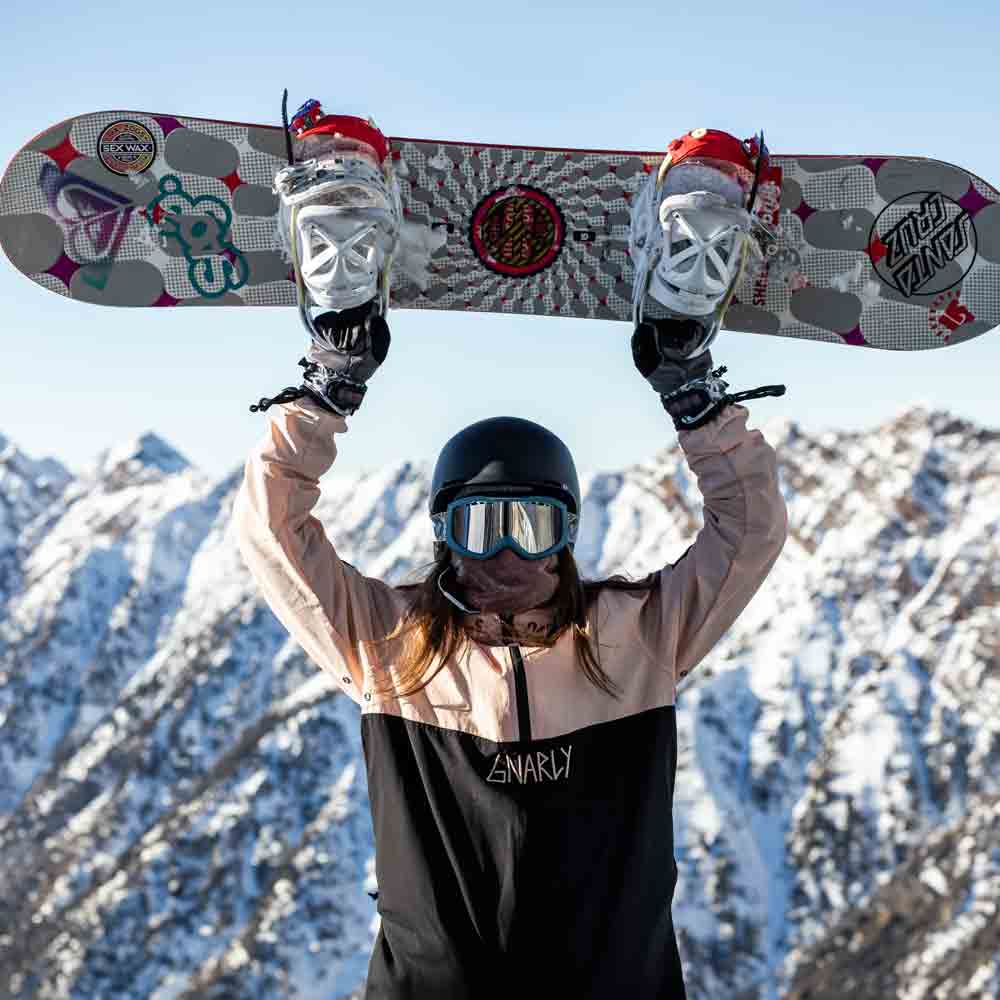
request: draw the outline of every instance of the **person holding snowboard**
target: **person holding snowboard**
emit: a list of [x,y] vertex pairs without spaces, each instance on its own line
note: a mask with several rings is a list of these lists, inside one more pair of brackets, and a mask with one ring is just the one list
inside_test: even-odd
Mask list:
[[705,500],[704,527],[681,558],[642,580],[583,581],[573,558],[583,503],[572,456],[555,433],[528,420],[503,415],[467,426],[444,444],[432,476],[429,511],[435,539],[433,566],[419,583],[397,587],[364,575],[340,558],[312,512],[346,424],[365,398],[367,381],[388,356],[388,272],[401,221],[387,143],[370,122],[323,114],[311,101],[292,120],[288,165],[277,177],[282,227],[298,282],[301,316],[312,338],[303,383],[253,408],[270,411],[266,434],[249,456],[233,513],[240,551],[273,612],[312,659],[359,706],[375,842],[380,918],[364,995],[371,1000],[457,1000],[554,996],[585,1000],[678,1000],[686,995],[671,910],[676,878],[672,832],[677,684],[706,656],[758,590],[782,551],[788,524],[773,451],[738,401],[777,390],[775,386],[730,396],[708,352],[753,240],[747,204],[733,205],[735,184],[744,202],[752,183],[754,150],[728,135],[697,130],[675,147],[672,160],[697,172],[698,190],[670,190],[670,168],[650,177],[643,194],[650,219],[633,221],[633,239],[641,241],[632,360],[662,399]]

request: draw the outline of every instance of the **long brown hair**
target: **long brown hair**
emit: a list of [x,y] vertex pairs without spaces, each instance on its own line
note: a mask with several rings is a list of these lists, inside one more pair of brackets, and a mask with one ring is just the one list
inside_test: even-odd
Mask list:
[[[452,564],[450,551],[444,545],[422,581],[400,589],[411,591],[408,612],[392,634],[372,645],[404,639],[393,665],[395,677],[381,692],[405,696],[421,690],[454,657],[463,655],[474,639],[465,626],[466,615],[442,594],[438,586],[438,577]],[[526,645],[552,647],[568,629],[572,629],[579,668],[590,682],[616,699],[618,687],[601,668],[599,644],[593,640],[589,613],[600,591],[605,588],[620,590],[648,590],[655,586],[657,574],[653,573],[637,581],[620,574],[598,581],[583,581],[579,575],[575,559],[567,547],[558,553],[558,588],[550,603],[553,611],[553,626],[548,633],[520,637],[513,633],[514,642],[522,639]],[[438,666],[427,676],[428,669],[436,662]]]

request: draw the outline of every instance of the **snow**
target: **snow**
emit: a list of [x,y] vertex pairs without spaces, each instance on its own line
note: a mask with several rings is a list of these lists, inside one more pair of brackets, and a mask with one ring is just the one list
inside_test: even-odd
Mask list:
[[191,467],[187,459],[156,434],[147,432],[100,453],[90,468],[90,474],[95,478],[102,478],[122,466],[137,466],[171,475],[181,472]]
[[[36,963],[50,995],[96,995],[102,982],[131,968],[114,995],[171,1000],[227,968],[261,1000],[281,995],[273,975],[280,963],[299,997],[340,997],[362,979],[378,925],[372,835],[356,708],[312,665],[267,608],[235,548],[230,519],[239,475],[211,483],[156,435],[144,435],[107,451],[93,470],[76,478],[0,445],[0,550],[8,549],[19,576],[0,622],[0,857],[22,920],[46,935]],[[996,817],[983,804],[1000,790],[1000,676],[996,671],[1000,544],[1000,443],[926,406],[868,432],[809,435],[787,418],[762,426],[777,449],[792,533],[774,571],[739,619],[679,689],[674,835],[679,877],[673,917],[694,960],[685,963],[691,997],[751,994],[776,1000],[812,946],[823,948],[829,926],[891,888],[902,863],[963,823],[971,832],[926,858],[908,880],[956,912],[922,928],[903,964],[900,998],[931,1000],[935,972],[976,951],[995,925],[1000,894]],[[703,524],[700,493],[677,445],[633,468],[595,473],[587,480],[578,560],[585,576],[642,575],[680,557]],[[430,557],[426,467],[403,462],[354,478],[326,475],[317,511],[338,553],[368,575],[397,580]],[[951,994],[962,1000],[995,994],[1000,972],[995,958],[976,962]],[[57,931],[66,913],[83,929],[76,945]],[[62,857],[58,876],[45,874],[56,853]],[[47,490],[31,480],[45,468]]]

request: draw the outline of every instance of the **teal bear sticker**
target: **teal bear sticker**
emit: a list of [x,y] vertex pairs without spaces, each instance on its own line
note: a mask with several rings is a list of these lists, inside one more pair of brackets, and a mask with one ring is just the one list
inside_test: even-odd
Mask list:
[[234,246],[229,238],[232,214],[228,205],[218,197],[207,195],[193,197],[184,191],[180,178],[175,175],[166,175],[159,182],[159,193],[147,206],[144,213],[149,223],[158,229],[164,240],[173,240],[188,263],[188,278],[200,297],[217,298],[248,283],[249,268],[243,254]]

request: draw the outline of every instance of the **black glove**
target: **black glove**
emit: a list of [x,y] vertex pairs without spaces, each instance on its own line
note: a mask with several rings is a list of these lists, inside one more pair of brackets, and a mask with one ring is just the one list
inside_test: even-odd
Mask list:
[[710,351],[706,350],[690,358],[682,357],[666,343],[666,339],[652,322],[643,322],[635,330],[631,343],[634,363],[640,372],[660,395],[663,406],[671,416],[676,430],[690,430],[704,425],[731,403],[770,395],[779,396],[785,393],[785,385],[764,386],[736,394],[727,394],[728,384],[720,378],[728,369],[724,366],[714,370]]
[[367,390],[366,383],[386,358],[391,340],[390,332],[384,317],[377,312],[377,304],[373,301],[354,308],[321,314],[313,321],[316,331],[306,356],[297,363],[304,368],[303,383],[299,388],[287,387],[271,400],[265,397],[250,407],[251,412],[266,411],[272,404],[288,402],[307,396],[328,412],[351,416],[360,406]]

